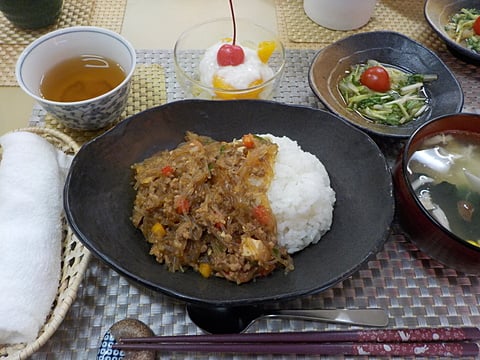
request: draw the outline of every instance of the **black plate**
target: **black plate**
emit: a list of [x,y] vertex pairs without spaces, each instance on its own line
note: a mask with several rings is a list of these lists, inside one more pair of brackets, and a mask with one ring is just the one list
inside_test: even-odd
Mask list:
[[473,8],[480,9],[480,0],[426,0],[424,8],[424,14],[427,21],[432,28],[445,43],[451,51],[453,55],[458,57],[463,60],[473,63],[477,65],[480,64],[480,54],[473,51],[463,46],[452,39],[445,30],[445,26],[450,20],[453,15],[459,12],[463,7],[468,9]]
[[[324,48],[317,53],[312,62],[309,73],[309,83],[312,90],[323,104],[331,111],[352,124],[369,133],[394,138],[407,138],[422,124],[436,117],[449,113],[461,112],[463,106],[464,96],[460,85],[451,71],[434,52],[404,35],[399,33],[388,31],[373,31],[375,32],[359,33],[342,39]],[[410,73],[429,74],[436,74],[438,79],[425,85],[425,89],[430,101],[430,109],[425,113],[416,119],[403,125],[395,126],[378,124],[366,119],[359,114],[348,110],[338,88],[338,84],[352,65],[364,63],[369,59],[400,68]]]
[[[142,112],[127,119],[109,131],[83,146],[74,159],[66,182],[65,193],[65,207],[67,218],[76,235],[92,252],[119,273],[145,286],[190,303],[227,306],[244,305],[286,299],[322,291],[348,277],[381,248],[389,232],[394,210],[393,193],[391,175],[385,159],[376,144],[365,134],[325,111],[264,101],[247,100],[241,101],[220,101],[186,100],[171,103]],[[286,135],[297,141],[304,150],[314,153],[325,165],[337,196],[332,227],[319,243],[294,255],[295,270],[286,275],[280,270],[267,277],[240,286],[219,278],[205,279],[193,271],[170,273],[149,254],[149,246],[141,234],[130,222],[134,193],[130,166],[160,150],[174,148],[182,141],[187,130],[218,139],[230,141],[247,133],[271,133],[278,136]]]

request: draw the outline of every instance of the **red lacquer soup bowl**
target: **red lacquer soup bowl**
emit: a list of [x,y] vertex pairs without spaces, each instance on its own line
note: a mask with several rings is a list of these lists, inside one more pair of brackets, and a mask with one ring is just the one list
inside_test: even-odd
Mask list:
[[[473,158],[470,168],[459,165],[458,154],[480,151],[480,114],[456,113],[435,118],[417,129],[408,140],[393,169],[396,203],[400,222],[410,239],[420,250],[447,266],[468,274],[480,274],[480,197],[480,169],[478,159]],[[449,135],[458,138],[472,140],[473,144],[464,151],[457,147],[445,150],[443,146],[445,137]],[[442,175],[431,184],[434,177],[429,169],[425,170],[425,163],[434,161],[433,167]],[[469,172],[468,176],[452,175],[456,168]],[[457,224],[468,226],[468,237],[463,230],[459,232]],[[425,139],[429,139],[430,148],[425,148]],[[436,209],[435,215],[427,209]],[[450,210],[445,204],[453,204]],[[453,213],[454,219],[446,217]],[[439,139],[439,145],[433,145]]]

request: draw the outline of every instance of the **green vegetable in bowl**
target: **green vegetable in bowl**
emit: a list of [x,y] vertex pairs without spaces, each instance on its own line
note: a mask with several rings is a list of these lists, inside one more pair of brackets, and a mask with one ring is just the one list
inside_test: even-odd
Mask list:
[[456,42],[479,54],[480,52],[480,10],[472,8],[473,9],[462,8],[459,12],[454,14],[445,26],[445,30],[450,37]]
[[436,75],[409,74],[397,68],[383,65],[374,60],[368,60],[367,63],[354,65],[343,79],[339,83],[338,88],[349,109],[376,123],[391,125],[402,125],[422,115],[428,108],[429,102],[424,90],[424,83],[438,79]]

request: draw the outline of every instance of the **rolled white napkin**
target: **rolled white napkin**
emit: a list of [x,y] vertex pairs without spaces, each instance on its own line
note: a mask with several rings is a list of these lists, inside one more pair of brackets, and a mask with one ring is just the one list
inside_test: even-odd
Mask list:
[[0,164],[0,344],[9,344],[34,341],[49,314],[58,289],[61,272],[61,244],[62,236],[63,188],[66,174],[72,158],[56,148],[41,136],[26,131],[10,132],[0,137],[2,152]]

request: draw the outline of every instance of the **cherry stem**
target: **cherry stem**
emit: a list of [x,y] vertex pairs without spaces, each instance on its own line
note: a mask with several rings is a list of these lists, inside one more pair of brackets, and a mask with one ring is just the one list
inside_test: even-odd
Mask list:
[[229,0],[230,9],[232,18],[233,28],[233,38],[232,45],[235,45],[236,41],[236,25],[235,14],[233,4],[233,0]]

